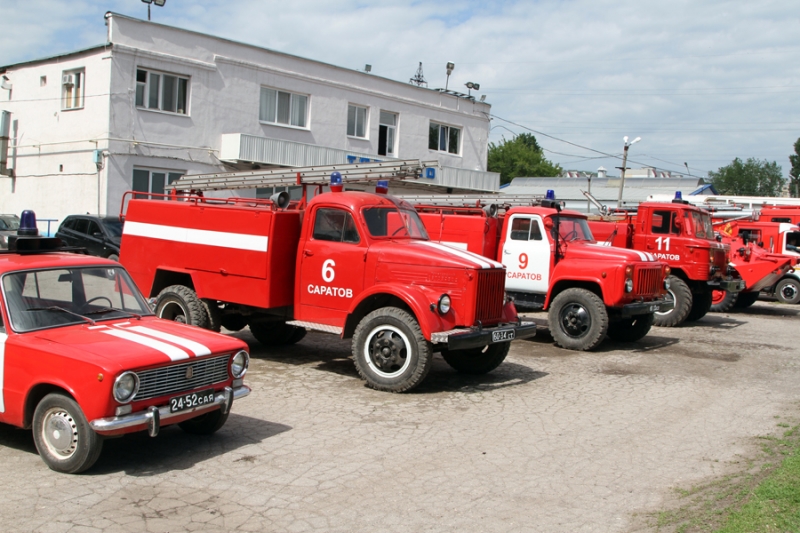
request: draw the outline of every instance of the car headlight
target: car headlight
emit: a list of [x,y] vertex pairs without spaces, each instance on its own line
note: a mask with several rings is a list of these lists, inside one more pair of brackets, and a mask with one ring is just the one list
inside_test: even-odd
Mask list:
[[625,280],[625,292],[629,293],[633,291],[633,280],[629,278]]
[[120,403],[126,403],[130,402],[138,391],[139,385],[139,377],[133,372],[127,371],[118,376],[114,382],[113,391],[114,398]]
[[438,309],[439,313],[443,315],[450,311],[451,307],[451,300],[448,294],[444,294],[439,298],[438,305]]
[[242,350],[237,352],[231,360],[230,369],[232,376],[236,379],[240,378],[244,376],[248,368],[249,364],[249,355],[246,351]]
[[664,281],[664,288],[667,290],[671,289],[670,288],[670,281],[667,277]]

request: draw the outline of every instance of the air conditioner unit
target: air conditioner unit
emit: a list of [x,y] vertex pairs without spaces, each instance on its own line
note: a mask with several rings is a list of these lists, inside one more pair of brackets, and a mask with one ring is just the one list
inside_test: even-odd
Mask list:
[[67,85],[71,86],[75,85],[75,75],[73,74],[66,74],[62,76],[62,85]]

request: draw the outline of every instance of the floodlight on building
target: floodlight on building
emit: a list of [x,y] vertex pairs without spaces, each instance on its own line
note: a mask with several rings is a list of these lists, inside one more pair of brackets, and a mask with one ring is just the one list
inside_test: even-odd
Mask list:
[[468,88],[468,95],[471,96],[471,91],[472,89],[479,90],[480,88],[480,83],[468,82],[464,85]]
[[366,73],[370,73],[371,71],[372,66],[370,64],[366,64],[364,70]]
[[486,98],[486,97],[485,93],[484,95],[481,95],[480,100],[480,102],[485,102]]
[[445,90],[447,90],[449,82],[449,78],[451,74],[454,69],[454,63],[450,62],[449,61],[446,65],[446,70],[447,78],[446,83]]
[[142,0],[142,2],[147,4],[148,6],[148,21],[152,20],[151,19],[151,12],[150,8],[151,4],[154,4],[159,7],[163,7],[165,5],[166,1],[167,0]]

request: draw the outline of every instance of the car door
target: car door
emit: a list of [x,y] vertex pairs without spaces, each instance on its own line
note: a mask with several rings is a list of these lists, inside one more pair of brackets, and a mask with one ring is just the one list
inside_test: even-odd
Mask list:
[[104,235],[97,221],[92,219],[87,219],[88,225],[87,223],[85,238],[85,245],[91,255],[100,256],[105,256],[107,251],[104,242]]
[[682,234],[682,228],[688,224],[683,219],[681,210],[665,206],[664,208],[653,208],[649,218],[646,222],[649,226],[649,231],[645,234],[646,251],[655,254],[657,258],[675,267],[681,264],[684,247],[684,241],[680,238]]
[[539,215],[513,214],[508,223],[502,253],[502,263],[507,267],[506,290],[531,293],[546,294],[549,286],[549,276],[551,264],[551,250],[550,243],[543,229],[543,221]]

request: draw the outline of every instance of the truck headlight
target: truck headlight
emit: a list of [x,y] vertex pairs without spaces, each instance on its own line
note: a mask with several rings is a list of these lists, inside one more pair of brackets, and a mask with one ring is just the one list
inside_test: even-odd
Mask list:
[[232,376],[236,379],[240,378],[244,376],[248,368],[249,364],[249,354],[243,350],[238,351],[231,360],[230,369]]
[[139,378],[134,372],[126,371],[116,378],[113,388],[113,394],[115,399],[120,403],[126,403],[130,402],[138,391],[139,385]]
[[443,294],[439,299],[437,306],[439,313],[443,315],[450,311],[451,307],[451,300],[448,294]]
[[633,280],[629,278],[625,280],[625,293],[629,293],[633,291]]

